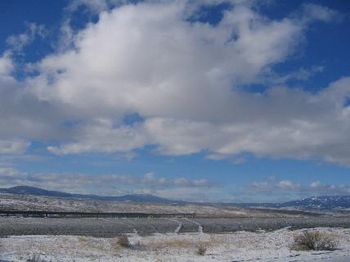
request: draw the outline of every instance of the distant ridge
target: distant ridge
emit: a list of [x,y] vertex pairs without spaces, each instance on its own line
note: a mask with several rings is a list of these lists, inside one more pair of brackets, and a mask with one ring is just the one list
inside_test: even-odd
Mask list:
[[345,209],[350,208],[350,195],[347,195],[343,196],[319,196],[311,197],[300,200],[286,202],[278,205],[281,208],[295,207],[299,208],[308,209],[318,209],[322,210],[331,209]]
[[45,196],[64,197],[71,197],[73,194],[56,191],[51,191],[35,187],[25,186],[14,186],[16,187],[6,188],[2,188],[1,187],[0,192],[4,193],[21,194],[27,194],[41,196]]
[[120,196],[101,196],[95,195],[75,194],[57,191],[47,190],[35,187],[27,186],[17,186],[9,188],[0,188],[0,193],[21,194],[33,195],[38,196],[58,197],[65,198],[75,198],[95,200],[115,201],[128,202],[156,203],[170,204],[181,203],[186,203],[182,201],[171,200],[148,194],[132,194]]
[[[194,203],[196,202],[189,202],[177,200],[172,200],[148,194],[131,194],[120,196],[104,196],[84,194],[77,194],[55,191],[46,190],[41,188],[26,186],[16,186],[9,188],[0,188],[0,193],[18,194],[64,198],[73,198],[78,199],[112,201],[129,202],[148,203],[171,204],[177,204]],[[280,203],[227,203],[221,205],[230,206],[234,206],[246,208],[259,208],[296,209],[305,211],[312,210],[327,210],[346,209],[350,209],[350,195],[342,196],[321,196],[305,198],[300,200],[291,201]],[[204,204],[219,204],[221,203],[208,203],[208,202]],[[196,203],[198,204],[203,204],[205,203]]]
[[305,211],[312,210],[327,210],[346,209],[350,209],[350,195],[336,195],[332,196],[317,196],[305,198],[304,199],[285,202],[279,203],[248,203],[236,204],[241,207],[262,208],[268,208],[291,209],[296,209]]

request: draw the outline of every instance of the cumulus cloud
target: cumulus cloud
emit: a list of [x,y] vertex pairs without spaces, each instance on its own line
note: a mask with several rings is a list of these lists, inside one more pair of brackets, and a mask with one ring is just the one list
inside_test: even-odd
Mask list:
[[[146,1],[136,4],[124,4],[118,1],[114,10],[106,10],[106,2],[86,1],[74,1],[71,7],[72,13],[80,4],[91,5],[99,15],[99,19],[77,32],[71,32],[72,47],[50,54],[33,66],[38,71],[34,77],[27,77],[23,83],[18,83],[9,76],[12,62],[5,57],[0,60],[0,73],[8,74],[0,79],[0,116],[4,115],[0,131],[0,139],[8,140],[19,137],[24,140],[37,139],[57,142],[47,148],[54,154],[73,154],[95,152],[129,152],[147,145],[155,145],[159,154],[172,155],[186,155],[207,151],[209,158],[223,159],[245,153],[251,153],[257,156],[277,158],[314,158],[341,164],[350,164],[349,109],[345,104],[350,92],[350,79],[345,77],[331,84],[316,94],[299,89],[291,89],[286,86],[273,86],[262,94],[250,93],[239,87],[256,82],[275,65],[288,59],[298,48],[311,22],[317,21],[330,22],[336,14],[333,10],[316,5],[305,5],[300,13],[275,21],[264,16],[251,6],[240,1],[230,1],[233,6],[224,11],[221,21],[215,25],[189,19],[202,3],[195,1],[197,7],[189,8],[190,1]],[[140,115],[141,120],[133,124],[126,124],[123,117],[134,113]]]
[[[67,51],[63,54],[48,56],[40,65],[44,76],[55,80],[50,87],[56,92],[47,94],[45,82],[42,96],[47,95],[71,104],[93,115],[114,111],[116,115],[135,111],[147,116],[163,114],[172,116],[189,117],[189,113],[193,110],[193,117],[201,117],[208,111],[206,103],[210,102],[216,104],[224,99],[226,95],[230,95],[232,80],[251,79],[266,66],[280,61],[289,54],[289,48],[294,44],[293,37],[297,37],[303,27],[288,19],[281,21],[267,21],[247,7],[239,7],[227,13],[219,26],[213,27],[206,24],[186,22],[183,17],[184,5],[171,3],[157,4],[125,5],[110,12],[103,12],[98,23],[91,25],[76,36],[75,45],[76,49]],[[248,27],[251,23],[255,27]]]
[[117,128],[113,128],[113,121],[106,119],[99,119],[99,120],[80,128],[77,133],[79,137],[79,141],[56,147],[54,146],[49,146],[48,150],[53,153],[58,154],[72,154],[77,153],[100,152],[105,153],[122,152],[126,153],[134,149],[140,148],[145,145],[147,140],[143,132],[136,127],[130,127],[124,126]]
[[[344,78],[332,84],[323,91],[317,94],[311,94],[301,90],[293,90],[281,87],[271,89],[265,95],[257,95],[242,93],[237,96],[232,106],[240,113],[229,115],[227,119],[212,121],[205,121],[159,117],[150,117],[133,127],[114,127],[110,125],[101,125],[97,128],[87,127],[78,142],[68,144],[52,150],[52,152],[73,153],[92,151],[109,152],[130,150],[149,144],[158,145],[158,153],[169,155],[183,155],[197,153],[203,151],[209,151],[211,156],[220,156],[221,159],[233,155],[238,155],[243,152],[253,153],[257,156],[277,158],[291,158],[302,159],[315,158],[340,164],[350,164],[350,156],[348,135],[350,131],[349,120],[349,107],[344,105],[350,91],[350,78]],[[118,139],[122,133],[126,139],[122,140]],[[98,130],[101,135],[97,135]]]
[[[35,139],[43,141],[47,139],[57,138],[64,135],[62,124],[66,118],[65,109],[56,107],[54,104],[41,100],[28,89],[25,83],[17,81],[11,74],[13,64],[11,58],[0,58],[0,141],[9,141],[15,145],[18,145],[23,142],[15,142],[18,141],[29,141]],[[2,67],[2,59],[6,59],[6,65]],[[66,134],[68,135],[71,131],[67,130]]]
[[345,184],[325,184],[318,181],[311,182],[309,185],[302,184],[289,180],[283,180],[269,179],[266,181],[259,181],[251,183],[248,188],[256,193],[262,193],[281,194],[281,192],[292,194],[305,196],[318,195],[346,195],[350,194],[350,186]]

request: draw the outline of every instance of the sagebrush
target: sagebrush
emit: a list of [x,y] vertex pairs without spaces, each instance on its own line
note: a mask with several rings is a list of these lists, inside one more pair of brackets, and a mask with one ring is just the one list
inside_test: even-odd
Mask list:
[[198,255],[203,256],[206,254],[207,250],[207,246],[203,244],[201,244],[198,246],[197,253]]
[[338,242],[335,235],[326,232],[314,231],[304,231],[304,232],[294,237],[294,243],[292,247],[293,249],[302,250],[334,250],[338,247]]

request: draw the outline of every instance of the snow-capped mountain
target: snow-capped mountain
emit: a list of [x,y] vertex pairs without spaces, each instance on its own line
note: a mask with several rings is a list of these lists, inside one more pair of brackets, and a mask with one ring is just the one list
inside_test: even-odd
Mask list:
[[301,200],[291,201],[279,204],[278,206],[281,208],[288,208],[309,209],[343,209],[350,208],[350,197],[349,195],[347,196],[319,196],[306,198]]

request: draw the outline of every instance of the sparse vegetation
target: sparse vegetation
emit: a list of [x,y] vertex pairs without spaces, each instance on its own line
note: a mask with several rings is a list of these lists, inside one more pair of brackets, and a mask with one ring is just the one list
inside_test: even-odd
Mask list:
[[127,235],[123,235],[119,237],[117,242],[119,246],[126,248],[130,248],[131,246],[131,244]]
[[338,241],[336,239],[335,235],[329,234],[331,233],[316,231],[304,231],[304,232],[294,237],[294,243],[291,249],[300,250],[334,250],[336,249],[338,245]]

